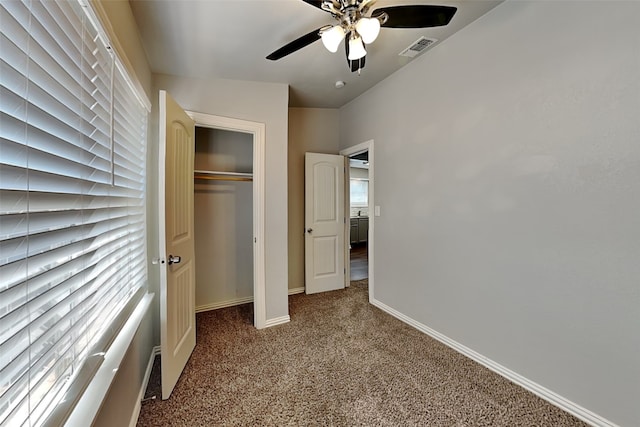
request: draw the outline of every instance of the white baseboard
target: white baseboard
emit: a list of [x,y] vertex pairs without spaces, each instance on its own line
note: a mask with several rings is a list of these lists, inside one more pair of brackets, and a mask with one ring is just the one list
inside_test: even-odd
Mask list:
[[[219,309],[253,302],[253,296],[238,298],[225,301],[202,305],[196,307],[196,313]],[[303,293],[305,292],[305,288],[304,287],[292,288],[288,289],[288,295]]]
[[439,341],[453,349],[513,382],[572,415],[593,426],[602,427],[618,427],[616,424],[569,400],[482,355],[467,347],[401,313],[396,310],[377,300],[372,299],[370,303],[407,324]]
[[270,327],[282,324],[287,323],[290,321],[290,317],[291,316],[287,315],[286,316],[282,316],[277,318],[269,319],[268,318],[265,324],[265,327]]
[[208,304],[196,307],[196,313],[224,308],[253,302],[253,295],[248,297],[238,298],[225,301]]
[[130,422],[129,427],[135,427],[137,424],[141,409],[141,404],[145,394],[148,384],[156,355],[160,355],[160,346],[155,346],[152,350],[150,356],[145,372],[143,382],[140,389],[132,417]]

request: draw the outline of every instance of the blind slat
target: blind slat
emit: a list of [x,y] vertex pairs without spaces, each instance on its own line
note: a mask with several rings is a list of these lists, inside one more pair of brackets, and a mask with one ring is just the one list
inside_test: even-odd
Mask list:
[[146,285],[145,204],[147,110],[140,102],[121,66],[102,39],[103,30],[94,26],[77,1],[0,1],[0,152],[0,321],[8,325],[0,330],[0,424],[36,426],[43,422],[82,368],[90,349],[99,342],[110,342],[103,334],[113,334],[111,325],[138,290]]

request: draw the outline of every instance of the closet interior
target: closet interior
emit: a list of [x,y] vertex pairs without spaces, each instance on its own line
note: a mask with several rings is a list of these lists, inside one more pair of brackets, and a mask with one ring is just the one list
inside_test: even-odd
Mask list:
[[196,283],[195,307],[197,312],[209,310],[250,302],[253,298],[253,177],[253,135],[246,133],[196,126],[194,172],[194,217],[195,239]]

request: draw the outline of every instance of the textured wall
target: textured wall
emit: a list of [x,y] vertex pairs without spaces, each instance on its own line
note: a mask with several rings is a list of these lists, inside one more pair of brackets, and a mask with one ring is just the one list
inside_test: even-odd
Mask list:
[[507,1],[340,110],[342,148],[370,139],[376,142],[376,204],[382,206],[375,230],[375,297],[383,303],[570,400],[620,425],[640,425],[640,365],[637,361],[640,347],[640,136],[640,39],[637,22],[640,11],[639,2]]

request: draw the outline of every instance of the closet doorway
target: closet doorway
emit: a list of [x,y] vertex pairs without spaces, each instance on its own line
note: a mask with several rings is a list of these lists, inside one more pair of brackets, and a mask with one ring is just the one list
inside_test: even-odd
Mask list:
[[259,329],[266,327],[264,219],[264,158],[265,124],[199,113],[189,112],[196,124],[194,171],[194,196],[196,287],[196,312],[204,311],[251,302],[254,306],[254,326]]

